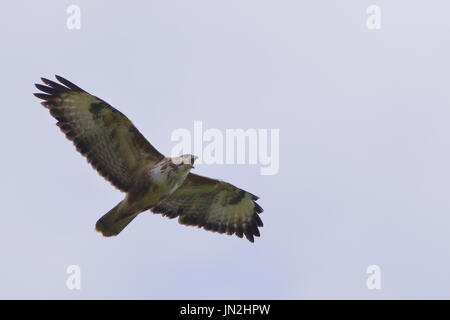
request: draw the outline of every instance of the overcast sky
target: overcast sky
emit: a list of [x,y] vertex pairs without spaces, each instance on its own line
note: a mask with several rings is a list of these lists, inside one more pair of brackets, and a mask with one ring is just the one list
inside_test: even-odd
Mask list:
[[[112,3],[108,1],[5,1],[0,4],[2,116],[0,129],[2,180],[1,184],[3,228],[0,234],[0,298],[48,298],[71,299],[112,298],[156,299],[198,299],[423,298],[450,298],[450,118],[449,61],[450,1],[365,1],[171,0]],[[279,172],[274,175],[260,175],[260,164],[220,165],[197,165],[195,173],[226,180],[259,196],[264,226],[254,244],[239,238],[207,232],[147,212],[140,215],[116,238],[104,238],[94,230],[95,221],[125,197],[93,170],[59,131],[50,115],[33,95],[35,81],[56,74],[63,76],[124,112],[157,149],[168,156],[176,143],[170,139],[175,129],[185,128],[193,133],[194,121],[202,121],[204,129],[214,128],[225,134],[227,129],[279,129]],[[381,30],[368,30],[366,9],[374,3],[381,9]],[[368,290],[366,268],[376,264],[381,270],[381,290]],[[81,10],[81,30],[67,28],[67,6],[77,4]],[[69,290],[66,284],[70,264],[81,267],[81,290]]]

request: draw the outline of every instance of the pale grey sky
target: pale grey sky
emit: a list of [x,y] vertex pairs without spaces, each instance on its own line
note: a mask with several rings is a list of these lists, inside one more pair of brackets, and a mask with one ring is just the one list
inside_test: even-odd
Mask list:
[[[18,1],[1,3],[0,33],[2,45],[0,57],[3,116],[0,135],[4,153],[0,161],[3,169],[2,198],[3,230],[0,234],[0,298],[55,298],[66,299],[117,298],[182,299],[213,298],[257,299],[362,298],[449,298],[450,206],[450,46],[447,40],[450,29],[450,2],[440,1],[366,1],[171,0],[112,3],[108,1]],[[102,238],[94,229],[95,221],[124,197],[95,172],[56,128],[55,121],[33,96],[35,81],[58,73],[124,112],[161,153],[169,154],[172,147],[171,134],[177,128],[193,129],[194,120],[201,120],[206,128],[280,129],[280,169],[278,175],[262,176],[255,165],[198,165],[195,173],[223,179],[258,195],[265,211],[261,216],[265,224],[256,243],[182,226],[158,215],[142,214],[117,238]],[[73,264],[81,266],[82,289],[70,291],[66,286],[66,268]],[[382,268],[381,290],[366,289],[366,267],[375,264]],[[74,3],[81,8],[81,30],[66,29],[66,7]],[[381,30],[366,29],[366,8],[374,3],[381,7]]]

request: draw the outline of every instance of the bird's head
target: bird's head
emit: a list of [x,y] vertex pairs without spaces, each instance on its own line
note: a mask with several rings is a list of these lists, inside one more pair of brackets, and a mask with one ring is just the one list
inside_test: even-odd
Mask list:
[[187,154],[176,157],[171,158],[173,164],[177,166],[177,167],[188,171],[193,168],[194,168],[194,163],[197,158],[198,160],[198,157],[194,155]]

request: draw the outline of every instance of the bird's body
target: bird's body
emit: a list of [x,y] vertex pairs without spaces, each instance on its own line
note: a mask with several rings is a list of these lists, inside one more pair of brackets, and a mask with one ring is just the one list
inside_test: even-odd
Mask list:
[[153,208],[168,197],[182,185],[192,167],[191,161],[193,162],[195,158],[190,159],[191,155],[186,155],[185,159],[190,162],[186,164],[176,165],[181,157],[173,158],[164,158],[152,167],[142,173],[137,179],[135,184],[131,187],[124,200],[119,203],[116,207],[102,217],[96,224],[96,230],[100,232],[105,236],[113,236],[118,234],[140,213]]
[[152,208],[170,195],[182,185],[188,174],[191,167],[191,164],[179,166],[173,164],[173,158],[164,158],[147,172],[145,172],[139,177],[126,196],[125,201],[138,210],[142,208],[142,211]]
[[171,218],[179,217],[179,223],[201,227],[207,230],[236,235],[240,237],[244,236],[253,243],[254,236],[259,236],[258,227],[262,227],[262,222],[258,215],[263,209],[255,202],[258,198],[250,193],[222,181],[200,176],[190,173],[196,157],[191,154],[173,158],[165,157],[160,153],[147,141],[126,116],[102,100],[90,94],[62,77],[56,76],[63,85],[44,78],[42,80],[47,86],[36,84],[37,88],[44,92],[34,94],[39,98],[46,100],[43,104],[58,121],[57,124],[69,140],[73,141],[78,151],[84,155],[95,169],[115,186],[126,193],[125,198],[98,221],[95,228],[105,236],[113,236],[119,234],[139,213],[149,210]]

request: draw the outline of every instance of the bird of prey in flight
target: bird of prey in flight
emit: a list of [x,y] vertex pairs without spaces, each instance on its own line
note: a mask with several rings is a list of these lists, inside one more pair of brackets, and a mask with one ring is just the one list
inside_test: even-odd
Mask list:
[[43,100],[42,105],[49,109],[51,115],[57,120],[56,124],[77,149],[98,172],[120,190],[126,193],[125,198],[97,221],[95,229],[107,237],[118,235],[138,214],[148,210],[170,218],[177,217],[180,224],[202,227],[206,230],[232,235],[236,234],[240,239],[244,236],[253,243],[255,236],[260,236],[258,228],[264,226],[259,216],[263,210],[256,202],[258,197],[226,182],[190,173],[197,156],[183,155],[179,157],[166,157],[153,147],[126,116],[103,100],[90,94],[66,79],[56,75],[57,82],[41,78],[45,85],[35,84],[42,93],[33,94]]

